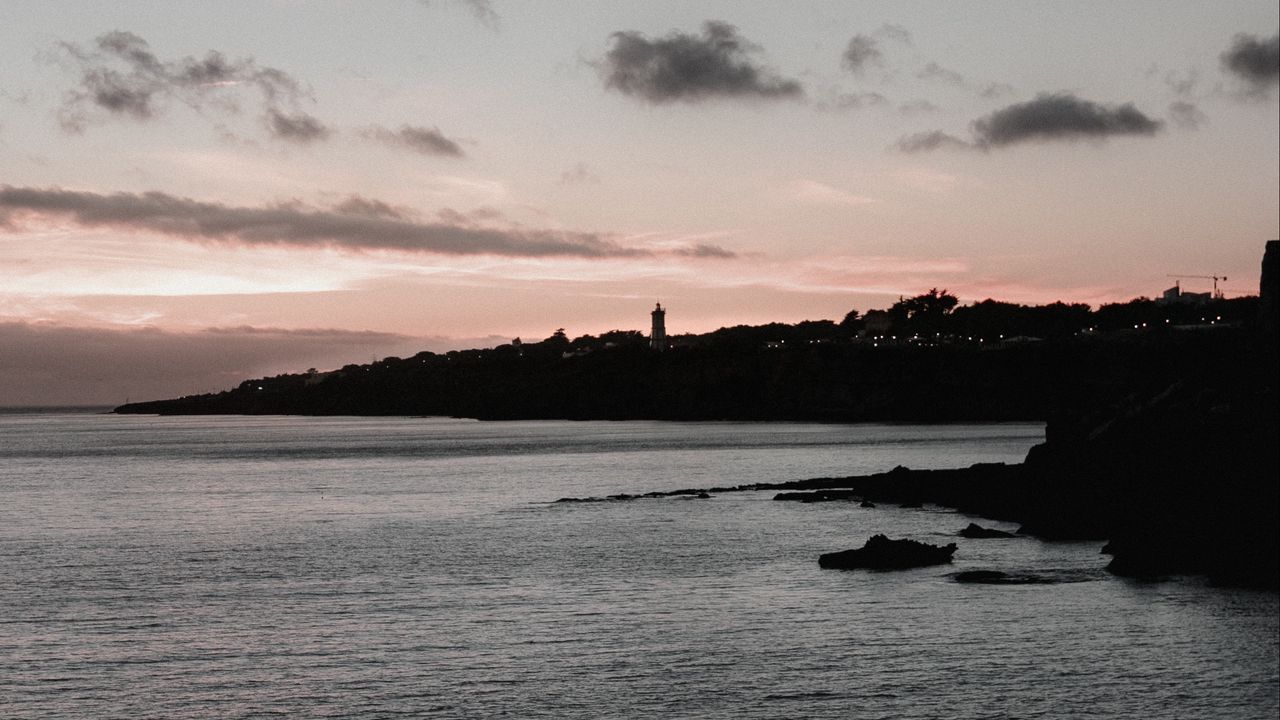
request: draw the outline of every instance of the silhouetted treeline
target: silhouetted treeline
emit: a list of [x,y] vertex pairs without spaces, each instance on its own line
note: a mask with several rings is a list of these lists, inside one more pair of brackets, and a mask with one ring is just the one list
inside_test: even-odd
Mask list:
[[1105,304],[1095,311],[1085,304],[1052,303],[1047,305],[1029,306],[988,299],[965,306],[959,306],[956,298],[943,290],[933,289],[918,296],[901,300],[886,310],[873,310],[862,316],[853,310],[840,325],[845,328],[874,336],[893,336],[933,342],[995,342],[1010,338],[1056,339],[1082,334],[1151,328],[1158,325],[1187,326],[1250,322],[1258,315],[1258,297],[1220,298],[1203,303],[1164,303],[1146,298],[1138,298],[1125,303]]

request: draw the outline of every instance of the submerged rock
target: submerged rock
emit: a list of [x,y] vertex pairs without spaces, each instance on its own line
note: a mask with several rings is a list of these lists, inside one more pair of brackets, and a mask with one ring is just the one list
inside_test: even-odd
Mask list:
[[1011,538],[1016,536],[1012,533],[990,528],[985,528],[974,523],[970,523],[967,527],[959,531],[957,534],[962,537],[973,539],[1004,538]]
[[860,503],[860,507],[865,508],[877,508],[876,504],[869,500],[865,500]]
[[908,539],[890,539],[881,533],[870,538],[862,548],[824,554],[819,557],[819,565],[824,568],[851,569],[855,568],[886,569],[908,568],[950,563],[957,546],[953,543],[941,547]]
[[955,573],[952,577],[955,582],[965,584],[1015,585],[1042,584],[1053,584],[1083,582],[1099,579],[1097,571],[1065,569],[1063,570],[1048,570],[1032,572],[1007,572],[992,570],[974,570]]

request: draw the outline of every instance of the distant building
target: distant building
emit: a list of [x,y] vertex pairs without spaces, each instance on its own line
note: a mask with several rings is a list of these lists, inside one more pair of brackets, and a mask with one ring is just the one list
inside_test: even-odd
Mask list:
[[665,327],[665,311],[659,302],[651,313],[652,319],[652,326],[650,342],[651,349],[658,351],[662,351],[666,349],[667,343]]
[[1164,305],[1178,304],[1195,305],[1202,305],[1208,303],[1212,298],[1212,294],[1207,292],[1203,293],[1190,293],[1181,291],[1179,283],[1175,283],[1175,286],[1164,291],[1158,302]]

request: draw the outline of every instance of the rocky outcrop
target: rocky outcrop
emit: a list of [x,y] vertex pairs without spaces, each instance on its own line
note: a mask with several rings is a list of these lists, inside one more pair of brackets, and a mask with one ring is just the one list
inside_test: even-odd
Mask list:
[[891,539],[881,534],[873,535],[861,548],[826,554],[819,556],[819,567],[841,569],[901,569],[950,563],[957,546],[954,542],[942,547],[907,539]]
[[1008,538],[1016,537],[1013,533],[990,528],[983,527],[974,523],[970,523],[967,527],[961,530],[957,533],[959,536],[971,539],[985,539]]

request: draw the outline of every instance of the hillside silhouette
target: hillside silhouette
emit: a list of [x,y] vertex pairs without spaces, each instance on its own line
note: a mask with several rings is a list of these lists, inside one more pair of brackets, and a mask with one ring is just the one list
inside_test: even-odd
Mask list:
[[703,334],[673,336],[665,352],[651,350],[647,336],[634,330],[568,338],[561,329],[539,342],[514,342],[490,349],[418,354],[323,372],[310,371],[249,380],[226,392],[120,406],[115,412],[175,414],[433,415],[494,419],[585,419],[889,421],[962,421],[1043,420],[1151,387],[1161,387],[1218,359],[1241,357],[1253,339],[1259,298],[1216,299],[1202,305],[1162,304],[1145,298],[1093,310],[1082,304],[1020,305],[989,300],[959,307],[953,296],[935,289],[864,315],[852,310],[842,319],[730,327]]

